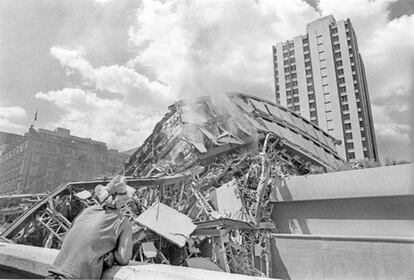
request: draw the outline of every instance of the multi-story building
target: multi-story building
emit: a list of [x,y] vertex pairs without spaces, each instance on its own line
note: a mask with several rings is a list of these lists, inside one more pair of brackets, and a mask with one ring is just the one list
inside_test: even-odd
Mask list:
[[112,149],[108,149],[105,143],[93,140],[89,138],[82,138],[71,135],[69,130],[62,128],[58,128],[54,131],[39,128],[38,130],[31,128],[15,145],[0,156],[0,193],[38,193],[52,190],[64,182],[86,180],[97,177],[114,175],[122,169],[125,162],[129,156]]
[[378,153],[364,65],[358,47],[356,35],[349,19],[336,22],[333,16],[327,16],[307,24],[307,34],[296,36],[291,40],[277,43],[273,48],[276,102],[282,105],[306,118],[338,139],[342,140],[344,144],[339,152],[343,157],[350,161],[363,159],[378,160]]
[[12,133],[2,132],[0,130],[0,156],[5,153],[9,151],[11,148],[15,146],[15,144],[19,142],[23,137],[24,136]]

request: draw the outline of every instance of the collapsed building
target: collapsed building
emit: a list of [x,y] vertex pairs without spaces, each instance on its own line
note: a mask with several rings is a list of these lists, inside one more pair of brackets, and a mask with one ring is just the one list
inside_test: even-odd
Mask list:
[[[272,276],[271,255],[272,233],[278,232],[278,225],[271,220],[272,204],[276,199],[276,188],[285,177],[335,171],[345,163],[336,150],[340,142],[307,120],[283,107],[256,97],[238,93],[212,97],[201,97],[177,102],[169,107],[169,111],[155,127],[152,133],[130,158],[125,167],[128,185],[136,189],[134,199],[121,210],[134,224],[133,232],[134,250],[133,260],[204,268],[242,274]],[[10,242],[55,248],[59,248],[72,221],[83,208],[97,203],[93,197],[93,188],[99,184],[107,184],[108,180],[65,183],[36,203],[12,223],[1,235]]]

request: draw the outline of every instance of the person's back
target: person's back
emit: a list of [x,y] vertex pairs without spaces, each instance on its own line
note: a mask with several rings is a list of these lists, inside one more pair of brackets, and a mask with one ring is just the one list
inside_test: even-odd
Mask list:
[[[75,219],[69,231],[65,236],[60,253],[57,256],[52,268],[49,270],[51,278],[101,279],[104,265],[104,258],[109,256],[110,261],[109,265],[112,265],[114,260],[121,265],[127,265],[132,255],[132,226],[128,219],[121,215],[117,207],[126,203],[127,199],[125,181],[117,184],[118,190],[110,194],[110,199],[113,203],[88,207]],[[106,189],[108,188],[103,187],[98,190]]]
[[49,271],[63,276],[66,278],[97,279],[101,278],[103,267],[103,259],[105,255],[111,252],[116,248],[118,238],[122,230],[128,230],[131,226],[128,220],[121,215],[118,211],[108,209],[104,210],[101,206],[93,206],[84,210],[81,214],[75,221],[72,228],[65,237],[60,253],[57,257],[53,266]]

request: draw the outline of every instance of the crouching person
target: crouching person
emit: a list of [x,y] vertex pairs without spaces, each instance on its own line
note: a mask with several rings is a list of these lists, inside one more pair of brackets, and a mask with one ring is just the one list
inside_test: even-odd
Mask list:
[[95,189],[95,194],[100,204],[86,208],[81,213],[74,221],[63,242],[62,247],[53,265],[49,270],[48,279],[64,279],[68,278],[85,279],[100,279],[103,273],[104,267],[110,267],[115,263],[119,265],[127,265],[131,259],[132,253],[132,225],[118,210],[127,203],[134,193],[134,189],[126,185],[125,177],[121,176],[117,176],[106,186],[98,185]]

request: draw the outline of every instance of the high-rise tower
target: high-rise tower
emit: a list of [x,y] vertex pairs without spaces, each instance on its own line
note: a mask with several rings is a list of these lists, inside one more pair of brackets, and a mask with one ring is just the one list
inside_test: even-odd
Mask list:
[[365,71],[363,62],[358,49],[356,36],[349,19],[336,22],[333,16],[327,16],[307,24],[307,35],[293,37],[293,40],[277,43],[273,48],[273,54],[276,97],[276,102],[301,115],[344,142],[343,148],[339,151],[341,155],[348,160],[367,159],[378,160],[378,153]]

